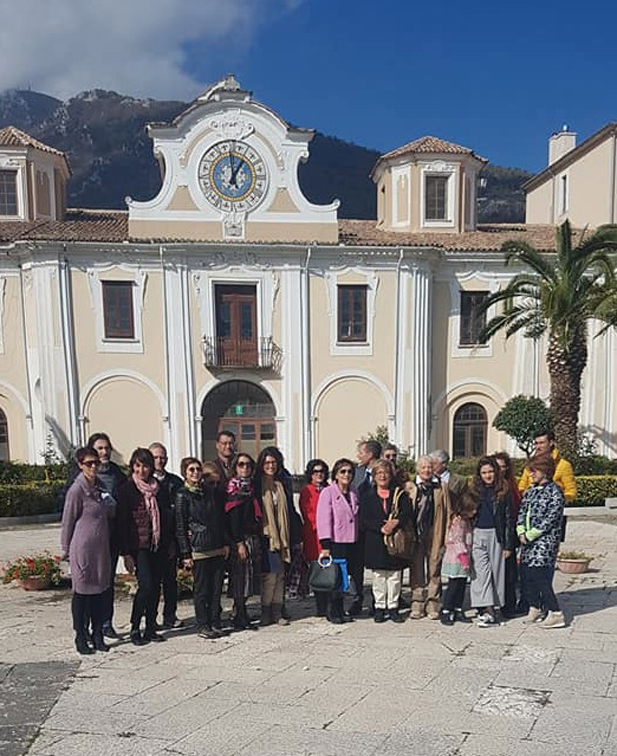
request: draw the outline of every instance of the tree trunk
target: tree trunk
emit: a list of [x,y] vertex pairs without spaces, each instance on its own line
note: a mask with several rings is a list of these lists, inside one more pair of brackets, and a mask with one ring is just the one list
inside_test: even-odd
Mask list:
[[577,434],[581,395],[581,377],[587,363],[587,336],[585,323],[578,325],[576,332],[571,336],[569,349],[565,349],[559,331],[551,330],[547,355],[547,362],[550,379],[550,406],[554,416],[556,440],[561,456],[571,459],[577,455]]

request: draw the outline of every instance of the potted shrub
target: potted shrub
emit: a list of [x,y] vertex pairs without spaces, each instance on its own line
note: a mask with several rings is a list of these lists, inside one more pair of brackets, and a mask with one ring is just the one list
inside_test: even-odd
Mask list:
[[570,574],[580,574],[586,572],[593,557],[588,556],[585,552],[579,551],[559,551],[556,563],[559,571]]
[[7,584],[15,580],[24,590],[41,590],[48,587],[52,584],[58,585],[60,581],[60,567],[61,557],[46,551],[41,553],[20,557],[6,565],[3,576],[3,583]]

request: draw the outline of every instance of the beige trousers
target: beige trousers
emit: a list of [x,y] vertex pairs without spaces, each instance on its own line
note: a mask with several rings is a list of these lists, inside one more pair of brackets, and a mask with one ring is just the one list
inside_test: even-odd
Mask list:
[[398,609],[398,604],[400,596],[402,583],[401,576],[401,570],[392,571],[390,570],[373,570],[372,587],[376,609]]
[[441,582],[441,567],[443,558],[441,554],[436,558],[431,558],[431,550],[433,538],[432,530],[424,539],[416,542],[410,566],[410,585],[412,593],[412,601],[417,607],[420,603],[423,607],[426,600],[431,610],[438,611],[442,587]]
[[261,602],[262,606],[276,606],[280,607],[283,603],[285,579],[285,573],[282,569],[280,572],[272,572],[262,573],[261,580]]

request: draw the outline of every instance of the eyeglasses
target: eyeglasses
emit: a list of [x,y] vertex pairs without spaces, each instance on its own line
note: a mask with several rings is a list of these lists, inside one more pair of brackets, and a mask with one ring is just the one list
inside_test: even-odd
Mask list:
[[251,462],[247,461],[241,462],[243,461],[241,461],[237,463],[237,467],[242,468],[248,468],[252,467],[252,466]]
[[340,475],[341,474],[349,475],[353,474],[353,470],[348,468],[343,468],[345,469],[341,469],[338,471]]
[[195,466],[191,467],[189,467],[187,468],[187,472],[195,473],[198,472],[202,472],[202,468]]
[[100,462],[97,460],[86,460],[81,463],[82,466],[90,468],[99,466]]
[[325,470],[322,468],[314,468],[312,472],[312,474],[325,474]]

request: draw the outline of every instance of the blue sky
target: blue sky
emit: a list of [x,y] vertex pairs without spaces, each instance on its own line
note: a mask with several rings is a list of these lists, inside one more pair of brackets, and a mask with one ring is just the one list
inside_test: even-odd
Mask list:
[[237,74],[243,84],[289,120],[384,152],[425,134],[433,134],[468,146],[497,164],[521,167],[535,172],[546,165],[548,135],[568,124],[583,139],[617,116],[617,104],[614,99],[617,65],[614,39],[617,17],[615,3],[604,3],[604,20],[583,17],[583,5],[566,0],[560,3],[520,1],[516,4],[444,2],[439,3],[373,2],[366,0],[311,0],[275,20],[260,32],[244,55],[225,61]]
[[105,4],[70,0],[54,0],[54,14],[40,14],[40,0],[0,0],[0,90],[25,86],[66,99],[84,90],[99,87],[134,96],[189,100],[230,71],[261,100],[291,122],[386,152],[424,134],[431,134],[466,145],[494,163],[537,171],[546,166],[547,138],[565,123],[579,135],[579,142],[617,116],[614,94],[617,69],[614,35],[617,24],[617,6],[613,3],[548,2],[523,0],[513,4],[443,0],[439,3],[379,2],[372,0],[132,0],[106,0]]

